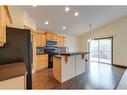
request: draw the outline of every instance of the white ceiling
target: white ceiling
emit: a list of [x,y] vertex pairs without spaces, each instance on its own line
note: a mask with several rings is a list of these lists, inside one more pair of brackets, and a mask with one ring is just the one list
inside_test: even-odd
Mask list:
[[[76,36],[81,35],[89,31],[89,24],[92,24],[92,30],[93,30],[100,27],[112,22],[113,21],[118,19],[122,17],[127,15],[127,6],[70,6],[70,10],[69,12],[65,12],[64,8],[66,7],[64,6],[39,6],[35,7],[31,6],[22,6],[22,8],[26,10],[31,17],[36,21],[37,27],[38,29],[51,32],[55,32],[60,33],[72,35]],[[75,17],[74,14],[74,12],[79,12],[79,16]],[[48,26],[47,24],[46,26],[44,23],[47,19],[49,22]],[[64,29],[63,31],[62,26],[66,26],[67,27],[65,31]]]

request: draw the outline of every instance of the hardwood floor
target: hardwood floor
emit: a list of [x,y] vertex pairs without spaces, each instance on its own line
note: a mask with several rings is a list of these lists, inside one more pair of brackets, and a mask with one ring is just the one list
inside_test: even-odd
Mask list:
[[86,72],[74,78],[63,83],[62,84],[58,82],[58,81],[53,78],[52,69],[48,69],[41,71],[39,71],[33,74],[33,89],[115,89],[118,85],[119,82],[122,77],[123,74],[125,70],[126,69],[118,67],[106,64],[103,64],[94,62],[90,62],[90,64],[87,63],[86,66]]
[[57,80],[56,80],[53,78],[52,69],[44,69],[46,70],[39,71],[33,74],[32,79],[33,83],[32,81],[32,85],[33,89],[50,89],[54,88],[61,85],[60,84]]

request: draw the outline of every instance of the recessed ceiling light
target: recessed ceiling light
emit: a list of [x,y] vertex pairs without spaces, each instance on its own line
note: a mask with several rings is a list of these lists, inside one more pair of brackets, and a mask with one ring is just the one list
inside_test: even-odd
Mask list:
[[75,12],[74,15],[77,16],[80,14],[77,12]]
[[65,7],[65,11],[68,12],[69,12],[70,8],[69,7]]
[[63,26],[62,29],[65,30],[66,28],[66,26]]
[[47,21],[45,21],[45,24],[48,25],[50,23]]

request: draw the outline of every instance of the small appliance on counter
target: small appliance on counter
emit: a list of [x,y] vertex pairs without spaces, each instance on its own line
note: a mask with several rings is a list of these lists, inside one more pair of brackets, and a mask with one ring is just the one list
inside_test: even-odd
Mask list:
[[36,47],[36,53],[37,55],[44,54],[45,54],[44,47]]

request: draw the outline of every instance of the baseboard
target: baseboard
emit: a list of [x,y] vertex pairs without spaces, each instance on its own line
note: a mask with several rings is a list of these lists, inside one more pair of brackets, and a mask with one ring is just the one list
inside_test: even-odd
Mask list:
[[127,66],[115,64],[111,64],[114,66],[120,67],[123,68],[127,68]]

